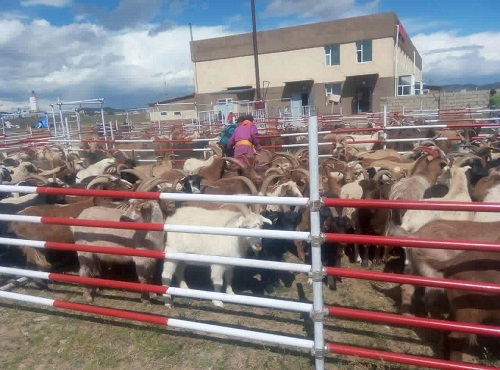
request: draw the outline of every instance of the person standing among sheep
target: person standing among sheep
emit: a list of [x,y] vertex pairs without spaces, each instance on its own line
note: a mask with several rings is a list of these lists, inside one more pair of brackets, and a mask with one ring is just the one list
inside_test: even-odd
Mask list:
[[258,138],[257,139],[258,132],[257,128],[253,122],[253,116],[246,116],[242,123],[236,128],[233,135],[229,139],[227,145],[228,148],[234,148],[234,153],[233,157],[236,159],[247,159],[253,166],[254,156],[256,154],[256,150],[260,150],[260,144]]

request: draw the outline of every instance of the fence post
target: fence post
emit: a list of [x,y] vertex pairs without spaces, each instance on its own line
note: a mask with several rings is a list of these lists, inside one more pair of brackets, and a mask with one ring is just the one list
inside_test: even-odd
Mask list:
[[387,105],[384,105],[383,108],[383,141],[384,139],[383,149],[387,149],[387,142],[386,144],[387,137],[387,133],[386,129],[387,125]]
[[314,343],[313,354],[315,357],[315,364],[316,370],[324,370],[325,347],[324,340],[323,321],[325,313],[323,303],[323,268],[321,258],[321,250],[322,238],[320,226],[320,216],[319,211],[321,206],[319,192],[318,126],[317,116],[310,116],[308,127],[309,149],[310,194],[309,206],[310,208],[311,230],[310,234],[311,254],[311,267],[313,295],[313,306],[312,317],[314,324]]

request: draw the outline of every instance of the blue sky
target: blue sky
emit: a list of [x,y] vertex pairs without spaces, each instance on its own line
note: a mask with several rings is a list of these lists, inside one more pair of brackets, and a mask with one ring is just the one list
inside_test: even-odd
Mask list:
[[[189,23],[193,24],[194,39],[201,39],[251,31],[250,0],[29,0],[0,0],[0,75],[6,83],[0,84],[0,112],[25,105],[31,90],[37,91],[40,100],[45,104],[56,101],[58,97],[65,100],[105,97],[108,104],[117,107],[143,107],[149,102],[193,92],[192,69],[189,51]],[[457,83],[483,83],[500,81],[500,31],[497,27],[500,2],[496,0],[468,1],[430,0],[256,0],[258,29],[268,29],[389,11],[395,11],[423,57],[425,82],[434,84]]]

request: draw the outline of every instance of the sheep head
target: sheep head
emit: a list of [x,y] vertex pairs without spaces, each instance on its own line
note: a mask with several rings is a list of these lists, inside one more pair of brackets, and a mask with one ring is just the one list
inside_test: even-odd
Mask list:
[[[273,225],[270,219],[263,216],[257,213],[251,213],[246,206],[241,206],[243,207],[239,207],[242,212],[242,214],[236,219],[235,226],[239,228],[252,229],[260,229],[265,224]],[[253,236],[245,237],[246,242],[250,245],[255,254],[259,253],[262,249],[262,238]]]
[[143,222],[148,223],[158,217],[153,217],[156,216],[163,215],[157,201],[150,200],[136,199],[131,199],[128,206],[124,212],[120,217],[120,221],[125,222]]

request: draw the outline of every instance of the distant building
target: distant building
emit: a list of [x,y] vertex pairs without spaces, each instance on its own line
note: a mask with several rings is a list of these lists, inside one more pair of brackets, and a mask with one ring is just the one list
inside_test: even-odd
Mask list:
[[33,113],[38,113],[39,109],[37,99],[34,91],[31,91],[31,94],[29,99],[30,107],[30,112]]
[[[422,59],[396,15],[392,12],[258,32],[260,79],[263,84],[262,96],[266,99],[291,99],[290,109],[298,115],[307,113],[310,106],[316,106],[319,114],[330,113],[332,103],[336,105],[339,95],[344,113],[353,113],[380,110],[379,97],[402,95],[412,95],[420,92]],[[215,101],[221,98],[236,100],[255,100],[255,83],[252,34],[244,34],[191,42],[191,53],[195,68],[195,91],[199,102]]]
[[195,100],[195,94],[188,95],[148,104],[150,108],[149,107],[150,121],[175,121],[196,119],[198,110]]
[[[342,109],[343,114],[376,111],[380,111],[380,97],[422,94],[422,59],[395,13],[385,13],[257,32],[262,100],[268,100],[267,107],[268,114],[281,113],[296,116],[337,113]],[[243,111],[256,100],[255,78],[252,33],[242,34],[191,42],[191,57],[194,64],[195,95],[175,100],[177,104],[194,101],[199,107],[205,104],[210,105],[225,116],[230,111],[238,112]],[[170,116],[171,108],[159,107],[160,115]],[[183,115],[179,105],[178,115]]]

